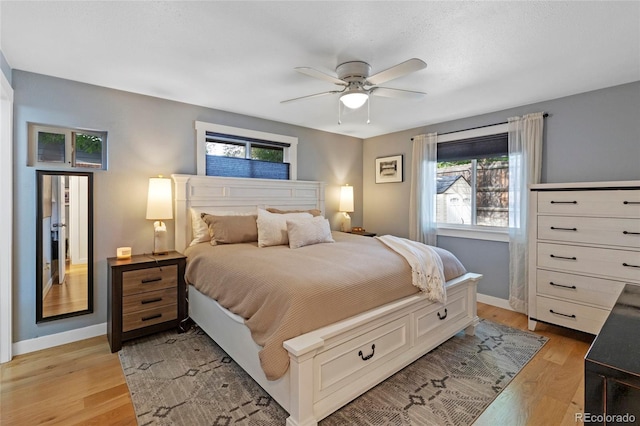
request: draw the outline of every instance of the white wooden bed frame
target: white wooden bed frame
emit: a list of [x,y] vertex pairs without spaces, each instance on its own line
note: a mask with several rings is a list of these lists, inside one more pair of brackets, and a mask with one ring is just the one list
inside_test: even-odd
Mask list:
[[[290,365],[288,372],[275,382],[267,380],[260,366],[257,352],[261,349],[251,338],[249,330],[238,316],[231,313],[192,287],[188,288],[190,317],[289,413],[287,426],[311,426],[425,354],[464,329],[467,334],[473,334],[478,321],[476,306],[476,287],[482,276],[472,272],[447,282],[447,305],[429,301],[420,294],[407,297],[286,341],[283,345],[289,353]],[[172,175],[175,186],[175,248],[182,253],[192,240],[190,207],[213,213],[220,211],[255,211],[256,207],[273,207],[283,209],[320,209],[324,214],[324,184],[320,182],[208,177],[189,175]]]

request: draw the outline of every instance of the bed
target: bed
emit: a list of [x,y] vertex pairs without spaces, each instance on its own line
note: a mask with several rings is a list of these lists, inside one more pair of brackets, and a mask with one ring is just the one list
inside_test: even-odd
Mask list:
[[[342,313],[342,317],[315,328],[314,324],[300,326],[299,335],[287,329],[273,349],[259,339],[264,346],[258,345],[254,339],[256,332],[249,316],[246,321],[234,304],[241,304],[246,301],[235,296],[235,302],[218,299],[230,309],[226,309],[206,294],[211,291],[201,286],[189,285],[189,316],[290,414],[286,425],[315,425],[319,421],[462,330],[472,335],[478,322],[476,311],[476,286],[482,275],[466,272],[445,282],[446,303],[433,302],[415,288],[380,302],[363,297],[356,302],[363,311],[349,311],[353,301],[333,310]],[[242,274],[242,268],[229,272],[221,270],[223,265],[232,263],[220,259],[238,258],[240,252],[249,254],[252,263],[266,262],[258,258],[271,250],[287,264],[298,264],[302,258],[295,258],[306,249],[315,258],[321,258],[340,247],[353,253],[369,250],[388,250],[371,238],[333,232],[336,244],[320,244],[296,250],[284,246],[260,248],[254,243],[213,247],[207,242],[190,247],[193,237],[192,219],[196,210],[215,214],[231,211],[248,214],[259,209],[274,208],[284,210],[317,210],[321,216],[324,212],[324,185],[320,182],[225,178],[173,174],[175,189],[175,249],[188,254],[190,263],[204,262],[205,253],[214,249],[220,263],[210,267],[230,276]],[[335,259],[328,257],[324,274],[313,274],[320,280],[338,281],[337,277],[343,275]],[[282,352],[287,359],[274,362],[274,370],[265,369],[264,352]],[[359,261],[350,268],[356,277],[366,272]],[[204,277],[216,275],[208,272],[189,276],[191,281],[205,281]],[[391,263],[405,261],[394,255],[388,257]],[[411,274],[411,270],[405,264],[405,270],[396,274]],[[318,303],[312,303],[307,311],[317,310]],[[343,297],[333,292],[337,304]],[[253,281],[246,274],[242,281]],[[336,268],[338,275],[328,273]],[[314,266],[300,266],[312,270]],[[295,256],[289,260],[283,256]],[[389,282],[396,279],[390,275]]]

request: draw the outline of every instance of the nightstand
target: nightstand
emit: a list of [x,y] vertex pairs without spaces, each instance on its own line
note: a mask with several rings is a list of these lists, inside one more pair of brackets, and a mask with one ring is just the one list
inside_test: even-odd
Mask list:
[[173,251],[165,255],[135,255],[128,259],[108,258],[108,295],[107,334],[112,353],[120,350],[124,341],[144,336],[165,330],[178,327],[187,317],[186,285],[184,280],[186,257],[178,252]]
[[347,233],[349,233],[357,235],[365,236],[370,237],[374,237],[378,234],[375,233],[363,231],[361,232],[351,231]]

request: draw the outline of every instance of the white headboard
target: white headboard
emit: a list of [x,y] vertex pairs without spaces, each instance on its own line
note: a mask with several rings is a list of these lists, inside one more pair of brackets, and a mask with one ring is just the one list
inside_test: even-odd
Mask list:
[[175,250],[182,252],[187,248],[192,240],[192,229],[190,208],[206,208],[207,212],[214,213],[218,211],[255,211],[258,207],[263,208],[272,207],[282,209],[320,209],[324,215],[324,182],[261,179],[235,178],[174,174],[172,176],[174,183],[175,211]]

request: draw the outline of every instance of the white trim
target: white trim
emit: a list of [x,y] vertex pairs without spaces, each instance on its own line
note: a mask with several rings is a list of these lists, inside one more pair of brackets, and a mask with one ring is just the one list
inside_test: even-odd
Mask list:
[[297,180],[297,152],[298,138],[296,137],[282,135],[228,126],[221,125],[199,121],[195,121],[196,137],[197,175],[206,176],[206,154],[205,150],[206,136],[207,131],[242,137],[266,140],[285,143],[291,145],[284,150],[284,161],[290,163],[290,180]]
[[13,344],[13,354],[20,355],[54,347],[87,339],[103,335],[107,333],[107,322],[99,324],[49,335],[17,342]]
[[510,305],[508,300],[487,295],[479,293],[477,293],[477,302],[485,303],[486,304],[504,309],[514,311]]
[[437,235],[441,236],[482,240],[505,242],[509,242],[508,228],[487,227],[475,226],[476,227],[471,226],[443,224],[437,224]]
[[13,163],[13,89],[4,74],[0,71],[0,199],[5,200],[0,206],[0,222],[4,229],[4,236],[0,242],[0,363],[9,362],[12,357],[12,270],[13,217],[12,213],[13,205]]

